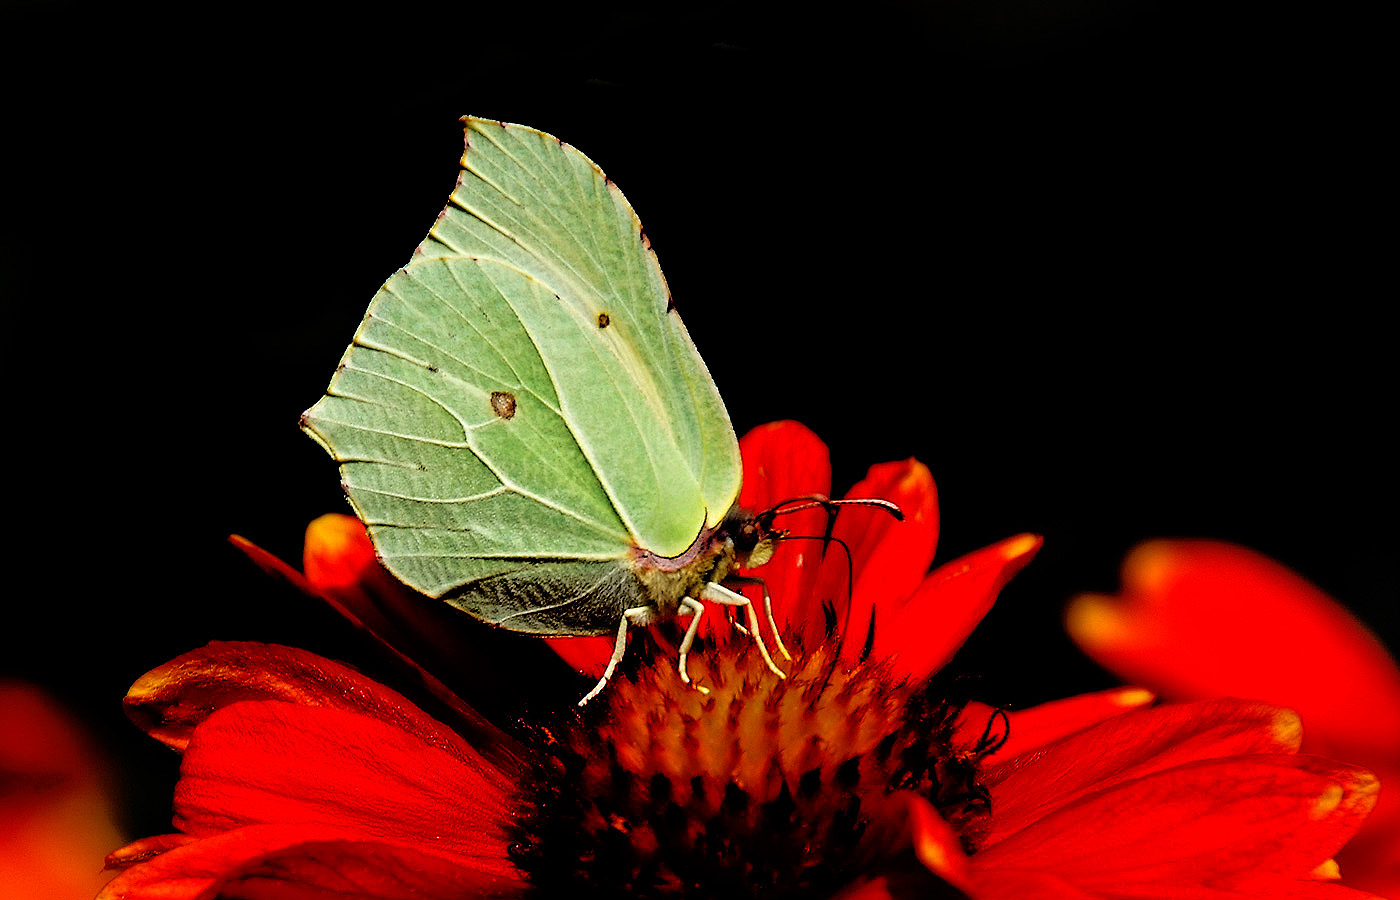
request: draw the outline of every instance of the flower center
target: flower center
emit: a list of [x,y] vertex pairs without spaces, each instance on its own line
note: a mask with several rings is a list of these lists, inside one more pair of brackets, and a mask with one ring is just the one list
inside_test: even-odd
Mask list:
[[636,653],[634,671],[612,683],[591,707],[546,739],[550,762],[530,788],[515,850],[516,862],[544,896],[714,897],[827,896],[846,881],[907,849],[909,841],[896,791],[913,790],[932,802],[972,850],[988,816],[986,793],[975,783],[977,756],[952,750],[951,737],[960,706],[931,698],[927,689],[894,682],[882,665],[866,663],[848,671],[837,663],[835,649],[823,645],[790,663],[785,681],[769,672],[749,640],[733,640],[690,657],[690,674],[708,695],[682,684],[670,653]]

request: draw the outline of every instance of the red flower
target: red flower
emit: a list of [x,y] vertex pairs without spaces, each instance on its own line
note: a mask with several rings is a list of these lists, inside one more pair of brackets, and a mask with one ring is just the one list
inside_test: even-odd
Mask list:
[[138,841],[111,855],[109,864],[130,867],[109,884],[102,898],[261,896],[429,897],[512,896],[524,889],[523,881],[506,854],[516,772],[488,761],[458,735],[394,691],[338,664],[297,649],[252,643],[213,643],[146,674],[133,686],[126,700],[129,715],[153,736],[184,754],[175,797],[175,833]]
[[[1224,696],[1248,697],[1296,709],[1305,725],[1303,747],[1310,752],[1352,760],[1372,768],[1385,783],[1400,783],[1400,669],[1378,640],[1337,603],[1287,568],[1245,548],[1213,541],[1157,541],[1138,546],[1125,560],[1122,573],[1123,589],[1118,598],[1086,594],[1072,602],[1066,619],[1071,634],[1090,656],[1128,681],[1148,685],[1169,699],[1190,700]],[[1364,829],[1339,858],[1349,882],[1382,894],[1400,896],[1400,798],[1387,791]]]
[[[589,707],[527,732],[522,744],[468,717],[469,742],[386,688],[302,651],[248,644],[217,644],[168,664],[137,682],[127,702],[135,720],[185,754],[175,805],[177,834],[140,842],[113,855],[126,869],[105,897],[371,897],[553,896],[1020,897],[1358,897],[1356,892],[1317,881],[1374,801],[1375,779],[1357,769],[1297,754],[1297,717],[1256,703],[1225,701],[1148,709],[1149,694],[1133,690],[1076,698],[1012,716],[944,699],[933,676],[1041,542],[1032,535],[1014,537],[927,573],[937,535],[936,499],[926,468],[911,460],[877,467],[852,492],[894,499],[907,513],[902,524],[873,509],[843,508],[832,535],[844,544],[792,538],[763,569],[792,659],[782,680],[769,673],[751,643],[715,617],[706,646],[691,653],[691,674],[708,695],[681,684],[670,653],[648,653],[639,634],[619,675]],[[778,422],[744,438],[745,502],[755,507],[828,489],[825,447],[801,426]],[[823,535],[826,516],[817,510],[782,522],[794,534]]]

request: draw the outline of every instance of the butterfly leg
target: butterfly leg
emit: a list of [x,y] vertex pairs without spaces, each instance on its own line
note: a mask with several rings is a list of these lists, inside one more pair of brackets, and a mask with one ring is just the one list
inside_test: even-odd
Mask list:
[[707,584],[702,592],[702,599],[730,606],[741,606],[746,608],[749,628],[762,657],[770,670],[782,678],[787,677],[785,673],[775,665],[762,638],[756,613],[750,600],[742,595],[718,584],[712,582]]
[[[680,646],[679,651],[678,668],[682,681],[688,685],[692,683],[687,671],[687,657],[698,629],[705,606],[697,599],[689,597],[681,597],[678,614],[691,614],[691,620]],[[708,689],[699,685],[693,685],[696,689],[705,694],[709,693]]]
[[787,661],[794,659],[781,640],[781,635],[774,617],[772,599],[766,584],[761,578],[750,576],[731,576],[725,581],[740,585],[756,585],[760,587],[763,593],[765,614],[773,634],[776,647]]
[[739,621],[736,617],[732,607],[725,606],[725,612],[726,618],[733,628],[745,636],[749,636],[749,629]]
[[652,608],[647,607],[638,607],[624,610],[619,626],[614,651],[602,676],[596,686],[578,702],[578,706],[582,707],[601,692],[607,684],[623,657],[625,651],[629,626],[642,627],[651,623],[654,617]]

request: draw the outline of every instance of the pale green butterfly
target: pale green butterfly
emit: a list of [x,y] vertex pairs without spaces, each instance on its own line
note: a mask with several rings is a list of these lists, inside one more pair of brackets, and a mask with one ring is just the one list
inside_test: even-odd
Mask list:
[[[544,635],[618,635],[606,672],[581,704],[601,692],[623,655],[628,628],[669,616],[690,615],[677,663],[682,679],[706,601],[747,608],[749,630],[770,670],[783,677],[762,641],[752,603],[720,581],[734,582],[738,565],[761,566],[782,534],[772,529],[772,512],[757,518],[735,507],[742,477],[738,442],[720,395],[680,319],[642,225],[621,192],[588,157],[549,134],[521,126],[468,117],[461,173],[449,203],[411,260],[378,291],[322,399],[303,415],[302,427],[339,462],[344,488],[386,568],[407,585],[504,629]],[[772,608],[765,592],[768,622],[777,638]]]

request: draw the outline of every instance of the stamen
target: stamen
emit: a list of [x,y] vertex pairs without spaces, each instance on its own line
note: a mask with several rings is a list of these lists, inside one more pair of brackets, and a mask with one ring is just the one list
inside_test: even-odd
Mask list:
[[[669,652],[656,652],[648,631],[614,682],[587,714],[548,732],[541,745],[547,762],[529,791],[530,812],[520,823],[516,859],[542,896],[650,898],[700,896],[738,900],[776,896],[819,899],[849,878],[903,852],[891,824],[900,813],[892,792],[913,791],[930,801],[973,851],[985,828],[988,794],[975,782],[980,754],[954,751],[951,738],[962,706],[944,702],[934,688],[895,682],[883,664],[846,665],[832,643],[797,655],[785,679],[774,679],[759,642],[730,640],[686,658],[690,676],[711,686],[709,695],[693,690],[676,677]],[[1001,739],[990,724],[978,746],[990,747]],[[749,602],[749,631],[758,631],[756,605]]]

